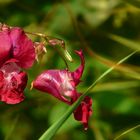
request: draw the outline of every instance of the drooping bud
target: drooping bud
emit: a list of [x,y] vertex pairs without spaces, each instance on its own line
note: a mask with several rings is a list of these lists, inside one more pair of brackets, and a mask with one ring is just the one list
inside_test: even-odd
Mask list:
[[35,42],[34,45],[36,57],[36,59],[38,62],[40,57],[41,59],[46,52],[47,54],[47,50],[45,46],[46,45],[45,42]]
[[64,48],[65,50],[65,42],[63,40],[55,38],[51,39],[49,39],[48,43],[49,41],[49,45],[54,46],[58,45]]
[[9,31],[11,27],[5,24],[1,23],[0,24],[0,31]]

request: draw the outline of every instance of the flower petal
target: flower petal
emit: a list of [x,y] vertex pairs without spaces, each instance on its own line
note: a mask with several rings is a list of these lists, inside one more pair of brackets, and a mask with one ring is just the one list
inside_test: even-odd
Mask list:
[[[81,65],[73,72],[71,72],[67,70],[49,70],[45,71],[41,74],[33,81],[32,86],[37,89],[41,91],[46,92],[54,96],[60,100],[70,105],[74,103],[81,95],[82,94],[77,93],[76,88],[76,87],[79,83],[84,69],[84,64],[85,64],[83,52],[81,51],[76,51],[76,53],[80,56],[81,60]],[[90,97],[86,96],[84,99],[74,112],[73,111],[75,119],[83,123],[85,131],[88,127],[88,122],[90,115],[91,117],[92,111],[91,107],[92,105],[92,100]]]
[[0,66],[10,57],[10,53],[12,46],[12,44],[7,31],[4,31],[0,32]]
[[88,129],[88,122],[89,118],[92,114],[92,108],[91,110],[92,103],[92,99],[90,97],[86,96],[84,99],[74,112],[74,118],[82,123],[83,123],[85,131],[86,130]]
[[76,53],[80,56],[81,60],[81,65],[76,71],[72,72],[71,72],[67,70],[49,70],[45,71],[36,78],[33,82],[33,87],[41,91],[46,92],[54,96],[60,100],[69,104],[71,104],[76,101],[79,96],[79,95],[76,90],[76,86],[80,81],[80,79],[82,75],[84,67],[84,57],[82,51],[76,51]]
[[17,63],[9,62],[8,64],[8,62],[4,64],[0,69],[0,100],[8,104],[15,104],[19,103],[24,100],[24,98],[23,91],[26,86],[27,82],[27,76],[25,72],[20,71],[20,68],[15,64]]
[[46,92],[54,96],[60,100],[66,103],[71,104],[72,100],[77,99],[77,93],[75,89],[75,85],[74,87],[71,83],[71,80],[73,80],[69,71],[65,70],[49,70],[45,71],[36,78],[33,82],[33,87],[41,91]]
[[82,76],[84,68],[85,63],[84,56],[82,50],[80,51],[75,51],[77,55],[78,54],[80,56],[81,60],[81,65],[73,72],[71,72],[71,74],[75,83],[75,86],[79,84],[81,76]]
[[32,66],[34,62],[35,58],[35,50],[33,42],[29,39],[21,28],[15,27],[11,29],[10,35],[13,45],[13,57],[19,61],[19,63],[17,63],[20,67],[24,68],[28,68]]

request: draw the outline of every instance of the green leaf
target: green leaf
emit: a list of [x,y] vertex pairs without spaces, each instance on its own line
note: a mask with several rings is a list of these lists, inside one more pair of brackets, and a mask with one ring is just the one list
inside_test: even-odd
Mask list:
[[116,35],[112,34],[108,34],[108,37],[117,42],[122,44],[131,49],[136,50],[140,50],[140,44],[129,39],[129,40],[123,37]]
[[80,95],[80,98],[71,106],[70,106],[64,114],[65,115],[61,116],[59,120],[57,121],[47,130],[45,132],[39,139],[40,140],[50,140],[56,133],[63,124],[72,113],[81,102],[84,98],[95,85],[99,82],[108,74],[113,70],[117,67],[115,66],[117,66],[122,63],[136,53],[138,51],[134,51],[134,52],[128,55],[122,59],[117,63],[106,71],[96,80],[91,84],[91,87],[90,85],[81,97]]

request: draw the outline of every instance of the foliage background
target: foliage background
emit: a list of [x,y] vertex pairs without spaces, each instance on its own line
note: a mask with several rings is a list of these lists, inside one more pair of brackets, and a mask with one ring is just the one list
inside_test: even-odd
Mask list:
[[[79,58],[74,54],[74,50],[83,49],[85,54],[86,63],[86,67],[82,78],[83,82],[79,85],[78,90],[82,92],[98,77],[108,68],[136,48],[130,43],[130,48],[118,39],[114,39],[109,36],[109,32],[115,34],[121,37],[127,38],[127,41],[131,40],[140,43],[140,32],[139,28],[140,22],[140,3],[136,0],[132,1],[128,0],[59,0],[21,0],[0,0],[0,21],[12,26],[20,26],[29,32],[40,32],[65,40],[67,48],[70,52],[75,61],[70,64],[70,69],[73,70],[79,65]],[[65,140],[111,140],[113,139],[124,131],[136,125],[140,124],[140,98],[139,94],[140,88],[140,57],[138,53],[132,57],[124,64],[120,66],[103,80],[92,90],[90,96],[94,99],[93,108],[93,114],[89,123],[89,130],[84,133],[82,125],[74,120],[72,116],[69,118],[54,138],[54,140],[58,139]],[[68,106],[49,95],[41,93],[35,90],[30,91],[30,83],[39,73],[45,69],[64,69],[65,65],[61,58],[58,55],[50,46],[47,46],[48,53],[41,59],[40,63],[36,63],[32,69],[28,70],[29,76],[28,87],[25,92],[26,100],[18,105],[7,105],[4,103],[0,103],[0,140],[35,140],[39,138],[46,129],[63,115]],[[140,136],[140,130],[139,128],[120,138],[123,140],[139,140]],[[40,39],[33,36],[29,36],[36,41]]]

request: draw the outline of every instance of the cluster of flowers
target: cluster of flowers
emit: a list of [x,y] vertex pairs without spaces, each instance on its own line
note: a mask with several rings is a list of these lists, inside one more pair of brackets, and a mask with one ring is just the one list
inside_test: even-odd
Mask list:
[[[27,82],[28,78],[27,73],[22,71],[22,68],[25,69],[31,68],[33,64],[37,57],[37,55],[36,48],[40,46],[40,44],[32,42],[27,36],[26,34],[21,28],[17,27],[10,27],[4,24],[0,24],[0,101],[2,101],[8,104],[15,104],[19,103],[24,100],[25,96],[24,96],[23,92],[27,84]],[[81,65],[73,72],[68,71],[70,70],[47,70],[40,74],[32,83],[33,88],[37,89],[46,93],[48,93],[69,105],[73,104],[81,95],[81,93],[76,92],[76,86],[80,83],[80,79],[82,75],[84,68],[85,61],[84,59],[83,52],[81,51],[75,51],[77,55],[79,55],[81,59]],[[79,121],[83,123],[85,130],[88,128],[88,120],[92,113],[92,109],[91,108],[92,104],[92,100],[90,97],[86,96],[84,99],[73,113],[74,113],[74,118]]]

